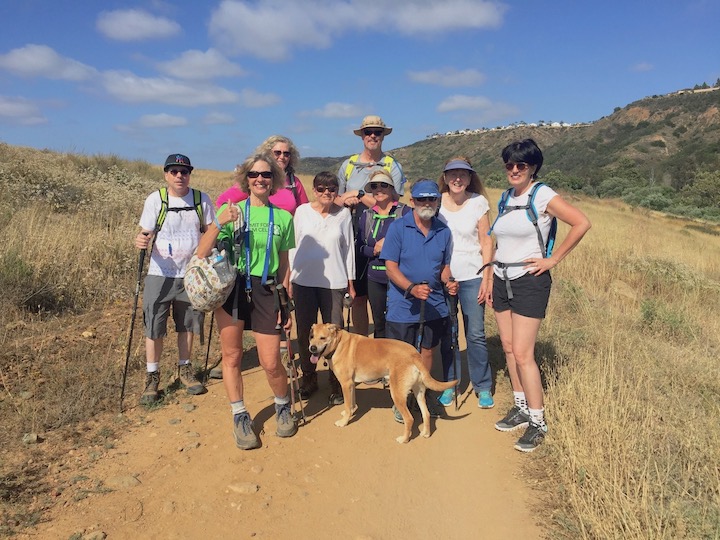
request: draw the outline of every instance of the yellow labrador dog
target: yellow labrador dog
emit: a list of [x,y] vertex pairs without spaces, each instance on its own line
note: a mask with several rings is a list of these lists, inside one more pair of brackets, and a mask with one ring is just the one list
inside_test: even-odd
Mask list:
[[317,324],[312,325],[309,343],[312,362],[317,363],[320,357],[327,358],[330,367],[341,384],[344,400],[344,408],[341,419],[334,423],[340,427],[346,426],[357,407],[355,401],[355,382],[373,382],[388,376],[391,396],[395,405],[402,415],[404,422],[404,434],[396,439],[400,443],[405,443],[409,440],[413,423],[413,418],[407,406],[406,399],[411,390],[415,395],[421,411],[423,423],[420,432],[423,437],[430,437],[429,414],[425,398],[425,388],[441,392],[454,386],[457,381],[441,382],[434,379],[421,361],[420,355],[412,345],[398,340],[381,338],[375,339],[350,333],[333,324]]

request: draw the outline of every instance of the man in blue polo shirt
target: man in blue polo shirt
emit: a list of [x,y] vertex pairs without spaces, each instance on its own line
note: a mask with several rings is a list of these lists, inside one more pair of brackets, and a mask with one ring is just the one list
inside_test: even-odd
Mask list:
[[[423,362],[430,371],[432,366],[433,350],[450,327],[449,313],[444,293],[445,288],[452,296],[457,294],[458,282],[451,281],[450,262],[452,250],[451,230],[435,217],[441,197],[437,184],[433,180],[421,179],[412,186],[411,195],[414,211],[393,222],[388,230],[380,255],[385,261],[389,281],[386,320],[386,337],[416,344],[420,325],[420,302],[425,301],[423,332],[420,342],[420,352]],[[434,400],[427,399],[429,407]]]

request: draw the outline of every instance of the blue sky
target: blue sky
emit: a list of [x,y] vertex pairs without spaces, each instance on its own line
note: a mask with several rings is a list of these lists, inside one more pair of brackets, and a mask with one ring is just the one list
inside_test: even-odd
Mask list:
[[394,130],[383,143],[386,150],[408,145],[435,132],[540,121],[587,122],[612,113],[613,109],[649,95],[666,93],[706,82],[712,86],[720,76],[720,2],[712,0],[603,1],[539,0],[496,2],[469,0],[325,0],[186,1],[5,0],[0,8],[0,140],[10,144],[89,154],[113,154],[160,164],[169,152],[188,153],[196,167],[229,171],[270,134],[283,134],[293,139],[303,156],[341,156],[360,151],[362,141],[352,133],[365,114],[379,114]]

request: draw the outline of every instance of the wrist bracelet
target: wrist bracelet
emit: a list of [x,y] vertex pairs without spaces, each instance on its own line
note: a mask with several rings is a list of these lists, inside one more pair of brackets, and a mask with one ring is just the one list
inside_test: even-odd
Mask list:
[[416,283],[411,283],[409,287],[405,290],[404,298],[408,298],[411,296],[411,292],[413,288],[418,284]]
[[219,231],[223,230],[222,229],[222,227],[219,222],[216,215],[215,217],[214,215],[213,222],[214,224],[218,230]]

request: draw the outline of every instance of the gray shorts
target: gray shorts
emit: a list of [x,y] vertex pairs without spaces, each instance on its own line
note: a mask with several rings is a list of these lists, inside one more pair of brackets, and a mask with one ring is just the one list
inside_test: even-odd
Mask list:
[[172,315],[175,325],[176,332],[192,332],[200,335],[204,320],[204,313],[194,310],[189,301],[182,278],[170,278],[148,275],[145,279],[143,293],[143,312],[145,331],[145,336],[151,339],[158,339],[167,335],[167,321],[172,305]]

